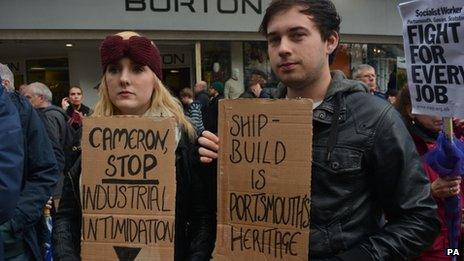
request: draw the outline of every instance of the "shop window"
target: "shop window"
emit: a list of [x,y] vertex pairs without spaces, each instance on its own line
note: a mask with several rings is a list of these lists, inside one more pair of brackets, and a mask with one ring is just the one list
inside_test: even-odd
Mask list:
[[404,57],[404,50],[402,45],[373,44],[369,44],[367,47],[367,56],[366,63],[372,66],[376,69],[377,78],[377,82],[382,91],[387,91],[388,88],[393,88],[397,89],[396,83],[394,87],[392,82],[396,82],[398,77],[397,73],[397,69],[398,59]]
[[229,79],[231,75],[231,47],[229,42],[217,41],[209,41],[207,42],[202,42],[202,72],[203,78],[202,80],[206,81],[210,86],[214,81],[219,81],[223,83]]
[[388,88],[397,88],[402,81],[403,76],[401,75],[402,71],[397,69],[400,62],[404,56],[403,45],[385,44],[361,44],[355,43],[353,44],[341,44],[337,53],[337,55],[331,67],[332,70],[342,70],[348,78],[351,78],[351,72],[358,64],[368,64],[375,68],[377,76],[377,83],[382,92],[386,92]]
[[[341,70],[345,74],[347,78],[351,78],[351,74],[354,67],[360,64],[368,64],[374,67],[376,71],[378,84],[382,91],[386,92],[388,88],[399,88],[405,81],[405,75],[401,61],[404,60],[404,51],[402,45],[390,44],[373,44],[351,43],[342,43],[339,47],[334,61],[330,67],[333,70]],[[266,87],[275,87],[278,81],[277,77],[273,74],[267,53],[267,43],[263,41],[257,42],[243,42],[244,68],[245,87],[248,85],[248,81],[253,70],[259,70],[265,72],[268,76],[268,83]]]
[[267,75],[267,82],[266,87],[274,87],[278,84],[278,79],[272,71],[267,51],[267,42],[261,41],[254,42],[244,42],[243,45],[244,77],[244,83],[247,87],[253,71],[258,70],[262,72]]
[[59,58],[55,59],[46,59],[26,60],[27,78],[27,83],[37,82],[41,82],[49,87],[53,95],[53,99],[52,103],[56,105],[61,105],[61,99],[67,96],[68,92],[69,84],[69,75],[68,62],[67,58]]
[[340,44],[340,45],[337,50],[336,56],[333,62],[330,66],[331,70],[338,70],[342,71],[345,75],[345,76],[350,78],[351,76],[351,71],[352,55],[350,52],[350,46],[347,44]]
[[194,71],[194,63],[193,65],[194,57],[193,55],[194,51],[194,46],[190,44],[180,44],[176,44],[166,45],[159,45],[163,66],[163,81],[166,87],[170,89],[172,94],[178,96],[181,89],[191,87],[192,85],[192,71]]
[[182,88],[188,88],[191,86],[190,79],[190,68],[176,68],[174,69],[163,69],[163,73],[164,81],[165,85],[171,90],[171,93],[178,97],[179,97],[179,93]]

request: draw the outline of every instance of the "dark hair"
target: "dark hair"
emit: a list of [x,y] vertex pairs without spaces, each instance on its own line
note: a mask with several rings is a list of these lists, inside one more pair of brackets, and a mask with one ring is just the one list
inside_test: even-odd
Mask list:
[[[265,36],[267,35],[267,27],[272,17],[279,13],[286,11],[296,6],[299,6],[304,8],[301,13],[311,16],[311,20],[315,23],[321,35],[322,40],[326,41],[335,32],[339,35],[341,19],[334,5],[331,0],[273,0],[267,9],[258,31]],[[331,64],[335,58],[338,47],[329,55],[329,64]]]
[[394,106],[402,116],[408,128],[412,125],[412,120],[410,116],[411,111],[412,109],[411,98],[408,86],[406,85],[400,89],[396,97],[397,97],[396,102],[395,100]]
[[251,71],[251,75],[257,75],[261,77],[265,80],[267,80],[267,75],[262,71],[258,69],[255,69]]
[[395,98],[398,94],[398,91],[395,89],[388,89],[386,93],[388,96],[395,96]]
[[80,90],[81,92],[81,94],[83,94],[83,90],[80,86],[74,85],[75,86],[71,86],[68,90],[68,96],[69,94],[71,90],[71,89],[76,88]]

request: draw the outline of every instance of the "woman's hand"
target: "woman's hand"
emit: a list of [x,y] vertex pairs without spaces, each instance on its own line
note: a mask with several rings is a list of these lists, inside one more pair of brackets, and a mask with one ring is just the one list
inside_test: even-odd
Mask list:
[[444,199],[458,194],[460,193],[460,187],[461,179],[459,176],[458,178],[446,179],[439,178],[434,181],[431,185],[432,195],[436,198]]
[[69,99],[70,98],[66,97],[62,99],[61,104],[63,110],[68,110],[66,109],[70,106],[69,102]]
[[200,146],[199,150],[200,160],[203,163],[209,163],[218,158],[218,154],[217,153],[219,149],[219,138],[214,134],[208,131],[203,131],[201,136],[198,140]]

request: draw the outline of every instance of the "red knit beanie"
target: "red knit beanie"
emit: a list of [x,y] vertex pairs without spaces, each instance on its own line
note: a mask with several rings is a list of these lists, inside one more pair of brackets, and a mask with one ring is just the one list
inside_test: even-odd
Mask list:
[[100,47],[101,65],[104,73],[109,64],[114,63],[124,57],[130,58],[134,62],[139,64],[148,66],[160,80],[163,80],[162,74],[161,57],[158,49],[154,43],[146,37],[138,36],[131,36],[129,39],[125,40],[119,35],[112,35],[105,38]]

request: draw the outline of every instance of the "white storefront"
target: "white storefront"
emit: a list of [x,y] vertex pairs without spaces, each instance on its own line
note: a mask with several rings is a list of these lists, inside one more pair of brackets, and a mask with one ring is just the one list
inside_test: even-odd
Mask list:
[[[256,32],[266,8],[271,0],[80,0],[1,0],[0,5],[0,62],[9,64],[17,76],[17,84],[42,79],[52,85],[56,82],[56,93],[62,96],[64,85],[79,85],[84,88],[86,95],[86,103],[92,105],[96,99],[96,87],[101,77],[98,50],[99,43],[106,35],[123,30],[135,30],[154,40],[160,48],[165,66],[166,80],[176,89],[191,86],[199,77],[209,81],[218,80],[225,81],[230,75],[231,68],[238,68],[241,72],[242,82],[250,63],[249,55],[258,47],[263,46],[263,38]],[[342,66],[349,68],[354,64],[371,60],[366,55],[378,52],[379,57],[378,68],[388,66],[380,63],[392,64],[399,54],[381,53],[390,51],[382,47],[386,45],[400,46],[402,42],[401,33],[401,21],[397,10],[398,0],[333,0],[342,18],[342,42],[348,44],[348,57],[339,58]],[[211,65],[215,62],[220,62],[222,71],[219,75],[213,72]],[[390,72],[387,67],[383,77]],[[266,64],[266,56],[262,62]],[[72,43],[72,47],[65,46]]]

